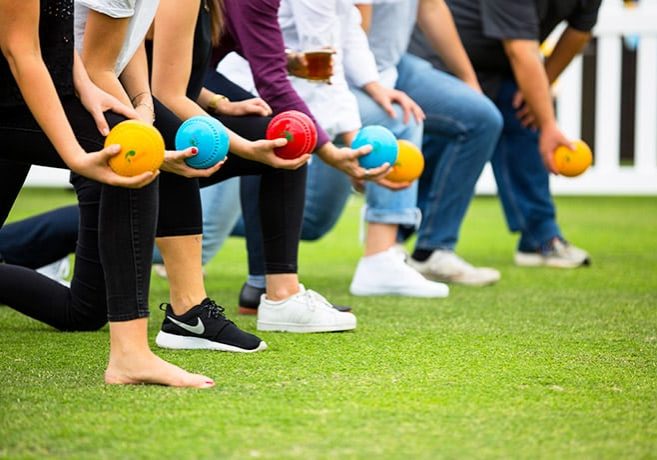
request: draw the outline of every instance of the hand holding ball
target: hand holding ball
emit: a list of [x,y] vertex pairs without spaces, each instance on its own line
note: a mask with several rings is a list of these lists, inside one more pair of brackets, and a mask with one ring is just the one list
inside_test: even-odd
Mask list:
[[419,148],[410,141],[401,139],[397,141],[399,148],[397,158],[390,173],[385,178],[393,182],[411,182],[418,179],[422,173],[424,168],[424,158],[422,153]]
[[229,147],[229,140],[228,133],[224,125],[213,117],[200,115],[192,117],[185,121],[179,128],[176,134],[175,141],[176,150],[182,150],[192,147],[197,147],[197,155],[184,159],[188,166],[197,169],[206,169],[215,165],[226,157]]
[[587,144],[581,140],[576,140],[572,142],[575,148],[573,151],[565,146],[559,146],[554,153],[554,160],[556,168],[560,174],[569,177],[574,177],[579,175],[586,171],[591,164],[593,159],[591,150]]
[[281,158],[288,159],[294,159],[306,154],[312,153],[316,146],[317,140],[317,131],[314,122],[306,114],[293,110],[280,113],[271,119],[266,130],[266,138],[269,140],[280,138],[286,138],[288,142],[285,146],[276,148],[274,153]]
[[351,145],[351,149],[357,149],[368,144],[372,146],[372,152],[357,158],[362,168],[369,169],[376,168],[381,166],[385,163],[394,164],[397,158],[399,148],[395,137],[390,130],[382,126],[372,125],[363,128],[359,130]]
[[120,175],[129,177],[136,176],[145,172],[158,170],[164,159],[165,143],[158,130],[149,124],[136,120],[126,120],[114,126],[106,138],[104,143],[105,147],[118,143],[121,147],[120,152],[109,160],[109,165],[114,172]]

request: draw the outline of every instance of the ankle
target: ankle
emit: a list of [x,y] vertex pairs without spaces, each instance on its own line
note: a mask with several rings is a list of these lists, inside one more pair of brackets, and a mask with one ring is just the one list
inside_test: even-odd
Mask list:
[[171,306],[173,311],[176,316],[180,316],[186,313],[194,307],[201,304],[201,303],[207,296],[206,292],[199,293],[193,294],[188,294],[177,296],[171,296]]

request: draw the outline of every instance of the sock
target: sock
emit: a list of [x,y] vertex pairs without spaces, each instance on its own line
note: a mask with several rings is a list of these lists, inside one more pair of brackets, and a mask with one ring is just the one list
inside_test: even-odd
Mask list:
[[422,262],[426,261],[432,254],[435,251],[426,249],[416,248],[412,254],[412,258],[417,261]]
[[253,275],[249,274],[247,278],[247,284],[255,288],[262,289],[266,288],[266,279],[264,275]]

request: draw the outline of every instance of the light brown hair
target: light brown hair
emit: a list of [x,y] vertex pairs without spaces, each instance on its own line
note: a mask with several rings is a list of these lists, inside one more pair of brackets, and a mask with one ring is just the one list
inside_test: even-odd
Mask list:
[[223,0],[206,0],[206,4],[211,18],[211,27],[212,45],[217,47],[223,30],[224,22]]

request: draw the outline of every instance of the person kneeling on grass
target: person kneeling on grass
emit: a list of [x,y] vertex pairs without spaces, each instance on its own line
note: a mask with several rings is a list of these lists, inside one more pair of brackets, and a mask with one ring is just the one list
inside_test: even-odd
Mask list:
[[137,117],[135,111],[93,84],[73,46],[73,2],[69,0],[31,0],[20,2],[1,0],[0,5],[0,143],[0,225],[5,221],[32,164],[72,169],[71,181],[76,191],[81,211],[81,221],[75,271],[70,289],[32,270],[8,264],[0,264],[0,302],[61,330],[96,330],[110,320],[110,353],[104,381],[110,384],[151,383],[182,387],[208,388],[214,386],[214,381],[206,376],[189,373],[157,357],[149,348],[147,335],[148,299],[151,263],[157,214],[157,173],[148,172],[131,178],[118,176],[109,168],[108,159],[119,152],[118,146],[103,147],[103,138],[112,126],[128,117]]

